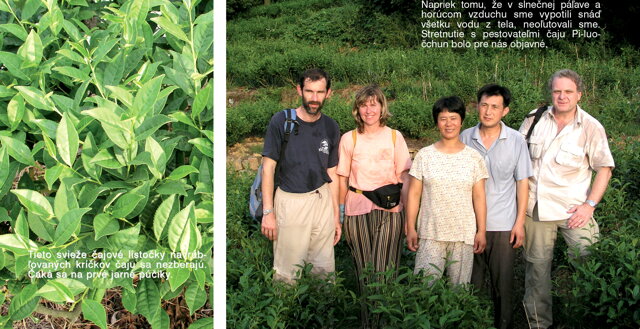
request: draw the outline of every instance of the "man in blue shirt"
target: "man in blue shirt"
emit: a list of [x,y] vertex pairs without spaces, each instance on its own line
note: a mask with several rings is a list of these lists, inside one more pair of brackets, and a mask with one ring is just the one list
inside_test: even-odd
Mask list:
[[493,83],[482,87],[477,93],[479,124],[462,132],[460,138],[465,144],[477,150],[484,157],[489,173],[489,178],[485,185],[487,207],[486,234],[487,245],[484,252],[475,255],[471,281],[478,288],[483,287],[485,268],[489,269],[491,288],[491,294],[494,305],[494,326],[499,329],[512,328],[512,317],[513,305],[512,301],[513,269],[516,249],[524,244],[524,226],[528,197],[528,179],[532,174],[531,164],[526,142],[519,132],[506,126],[501,120],[508,113],[511,94],[507,88]]

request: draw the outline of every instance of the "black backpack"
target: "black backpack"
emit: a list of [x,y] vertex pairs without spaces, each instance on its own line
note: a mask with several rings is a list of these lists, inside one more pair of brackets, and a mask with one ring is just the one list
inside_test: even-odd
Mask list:
[[[291,132],[297,135],[298,131],[298,124],[295,109],[286,109],[282,111],[285,113],[284,132],[284,138],[281,147],[279,160],[276,165],[274,180],[274,190],[279,184],[280,168],[280,164],[283,161],[285,152]],[[252,218],[256,221],[260,223],[263,216],[262,181],[262,164],[260,166],[250,190],[249,203],[249,211]]]

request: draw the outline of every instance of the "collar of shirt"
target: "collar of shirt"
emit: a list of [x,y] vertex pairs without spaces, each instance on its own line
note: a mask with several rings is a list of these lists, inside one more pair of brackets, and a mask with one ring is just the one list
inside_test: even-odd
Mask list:
[[[473,127],[472,135],[472,139],[474,139],[476,143],[484,148],[480,134],[480,129],[481,123],[478,123],[477,125]],[[500,121],[501,129],[498,139],[505,139],[508,137],[506,129],[506,124],[505,126],[504,122]]]

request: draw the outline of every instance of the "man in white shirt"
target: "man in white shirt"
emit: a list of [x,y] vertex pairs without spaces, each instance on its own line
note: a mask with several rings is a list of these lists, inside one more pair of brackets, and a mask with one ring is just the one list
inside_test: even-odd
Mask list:
[[[564,68],[554,73],[548,82],[553,105],[544,110],[528,139],[530,156],[532,161],[533,175],[530,179],[525,235],[524,254],[526,264],[524,305],[531,328],[548,328],[552,325],[551,266],[554,245],[559,229],[570,249],[569,253],[572,258],[587,255],[586,247],[597,241],[599,233],[598,225],[593,218],[593,213],[607,188],[614,162],[603,126],[594,118],[578,106],[583,90],[582,78],[575,72]],[[526,137],[535,119],[534,110],[524,121],[519,130]],[[591,184],[591,175],[595,170],[596,176]],[[580,255],[576,255],[572,250],[578,250]]]

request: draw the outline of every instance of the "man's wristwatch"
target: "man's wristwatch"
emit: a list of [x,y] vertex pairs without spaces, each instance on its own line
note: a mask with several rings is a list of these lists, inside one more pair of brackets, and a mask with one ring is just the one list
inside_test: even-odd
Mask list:
[[266,209],[268,210],[263,210],[262,214],[264,215],[262,216],[265,216],[273,212],[273,209]]
[[589,199],[585,201],[585,203],[594,208],[598,205],[597,204],[595,201],[591,200],[589,200]]

